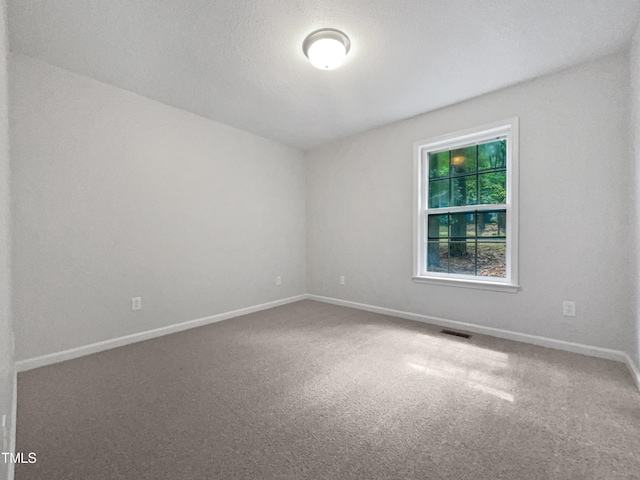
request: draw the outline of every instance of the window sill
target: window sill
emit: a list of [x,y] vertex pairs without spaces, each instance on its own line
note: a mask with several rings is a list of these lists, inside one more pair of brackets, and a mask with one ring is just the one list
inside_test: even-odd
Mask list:
[[517,293],[519,289],[519,285],[514,284],[491,282],[486,282],[475,280],[468,280],[456,278],[449,278],[413,276],[412,279],[415,283],[419,283],[468,288],[513,293]]

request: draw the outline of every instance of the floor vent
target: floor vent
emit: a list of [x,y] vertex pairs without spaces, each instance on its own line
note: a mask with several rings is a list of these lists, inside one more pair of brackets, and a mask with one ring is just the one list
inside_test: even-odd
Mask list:
[[440,333],[453,336],[469,339],[471,336],[470,334],[454,331],[452,330],[444,329],[440,331]]

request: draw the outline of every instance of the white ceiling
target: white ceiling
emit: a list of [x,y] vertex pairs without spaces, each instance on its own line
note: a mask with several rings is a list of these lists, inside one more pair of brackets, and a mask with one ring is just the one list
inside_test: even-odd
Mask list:
[[[629,42],[640,15],[640,0],[144,0],[8,0],[10,49],[197,114],[287,144],[308,149],[325,142],[451,104],[621,49]],[[345,64],[335,71],[322,71],[310,66],[300,47],[307,34],[323,26],[342,29],[352,40],[352,49]]]

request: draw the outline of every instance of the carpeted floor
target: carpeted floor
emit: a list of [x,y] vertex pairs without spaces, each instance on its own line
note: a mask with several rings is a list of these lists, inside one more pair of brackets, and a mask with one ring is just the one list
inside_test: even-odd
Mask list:
[[312,301],[303,301],[215,324],[19,374],[18,384],[17,451],[37,453],[37,462],[16,467],[16,480],[185,479],[436,479],[476,480],[585,479],[640,479],[640,397],[624,364],[477,335],[468,340],[442,335],[437,327]]

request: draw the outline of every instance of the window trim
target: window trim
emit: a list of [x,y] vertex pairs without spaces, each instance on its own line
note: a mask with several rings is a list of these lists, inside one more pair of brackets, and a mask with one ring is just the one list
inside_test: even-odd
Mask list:
[[[414,191],[413,282],[510,292],[517,292],[519,288],[518,281],[518,198],[519,130],[519,117],[508,119],[420,141],[414,142]],[[463,206],[458,209],[466,211],[474,209],[481,210],[492,210],[501,206],[507,210],[507,239],[506,244],[507,278],[486,277],[423,271],[426,253],[424,248],[425,242],[425,229],[424,220],[427,209],[427,184],[424,180],[425,170],[422,153],[425,151],[448,150],[492,139],[498,136],[507,137],[507,196],[505,204],[487,206],[483,205]],[[451,207],[446,210],[457,209],[458,207]]]

